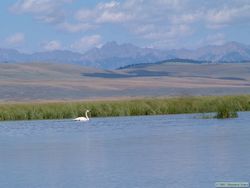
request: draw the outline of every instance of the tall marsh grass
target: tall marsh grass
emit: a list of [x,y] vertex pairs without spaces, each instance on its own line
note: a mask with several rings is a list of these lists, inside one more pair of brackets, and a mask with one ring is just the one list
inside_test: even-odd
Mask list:
[[76,102],[32,103],[0,104],[0,120],[22,120],[45,119],[57,119],[74,118],[79,116],[83,116],[86,109],[91,110],[91,116],[94,117],[121,116],[150,115],[174,114],[189,113],[198,113],[217,112],[221,105],[222,104],[227,104],[227,109],[235,111],[250,111],[250,95],[245,95],[243,96],[219,96],[197,97],[181,97],[160,99],[156,98],[131,100],[111,101]]
[[214,118],[221,119],[233,118],[237,118],[238,116],[237,109],[236,105],[228,103],[226,103],[223,101],[224,102],[220,102],[222,103],[218,105],[217,112]]

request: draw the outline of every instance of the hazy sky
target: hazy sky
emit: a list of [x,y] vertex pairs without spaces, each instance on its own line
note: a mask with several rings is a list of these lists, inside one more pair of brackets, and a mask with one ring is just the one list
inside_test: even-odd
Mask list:
[[152,47],[165,49],[176,48],[193,48],[204,45],[211,44],[222,44],[228,41],[237,41],[250,45],[250,0],[119,0],[115,1],[79,0],[2,0],[0,3],[0,21],[1,25],[0,34],[0,48],[14,48],[26,52],[61,49],[66,49],[83,52],[91,48],[100,46],[109,41],[116,41],[119,43],[131,43],[143,47]]

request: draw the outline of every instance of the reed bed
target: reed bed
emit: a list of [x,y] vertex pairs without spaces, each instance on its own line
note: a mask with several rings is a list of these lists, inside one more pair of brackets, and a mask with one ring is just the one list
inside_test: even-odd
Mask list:
[[240,96],[213,96],[191,97],[158,98],[151,98],[130,100],[110,101],[77,102],[67,102],[29,103],[22,103],[10,104],[4,103],[0,104],[0,120],[21,120],[64,119],[74,118],[80,116],[84,116],[84,112],[88,109],[91,110],[91,117],[123,116],[150,115],[175,114],[192,113],[200,113],[217,112],[219,108],[222,112],[224,107],[229,111],[250,111],[250,95],[242,95]]

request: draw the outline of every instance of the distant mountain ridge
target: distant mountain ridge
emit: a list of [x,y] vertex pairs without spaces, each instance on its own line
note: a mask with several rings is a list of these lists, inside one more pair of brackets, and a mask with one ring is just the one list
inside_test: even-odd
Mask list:
[[211,61],[203,61],[188,59],[182,59],[176,58],[174,59],[170,59],[157,62],[151,63],[146,63],[132,64],[117,68],[117,70],[121,70],[126,69],[134,68],[149,67],[155,65],[159,65],[169,63],[173,64],[174,63],[195,64],[211,63]]
[[184,53],[179,50],[175,50],[175,56],[179,58],[184,58],[197,60],[218,62],[219,61],[241,61],[250,60],[250,46],[246,45],[236,42],[229,42],[227,43],[219,46],[215,46],[211,45],[202,47],[192,51],[188,51],[187,53]]
[[20,53],[16,50],[12,49],[0,49],[0,62],[50,62],[63,63],[76,64],[93,67],[107,69],[114,69],[134,64],[147,63],[151,63],[168,60],[177,59],[182,59],[198,61],[203,62],[235,62],[250,61],[250,46],[246,45],[236,42],[229,42],[222,45],[217,46],[213,45],[206,46],[193,50],[182,49],[166,50],[161,50],[149,48],[144,48],[138,47],[132,44],[118,44],[115,42],[108,42],[100,48],[94,48],[84,53],[73,52],[68,50],[58,50],[52,51],[38,52],[31,54]]

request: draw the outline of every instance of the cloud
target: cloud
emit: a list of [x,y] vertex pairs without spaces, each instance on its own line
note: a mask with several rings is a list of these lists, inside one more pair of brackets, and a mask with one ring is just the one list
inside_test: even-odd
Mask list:
[[146,25],[146,29],[142,28],[142,30],[138,30],[142,33],[141,34],[137,34],[145,40],[149,41],[152,43],[147,47],[158,48],[166,48],[171,49],[169,48],[174,48],[180,44],[180,43],[183,44],[185,43],[181,40],[184,40],[189,36],[193,34],[193,29],[187,25],[174,25],[170,27],[164,27],[164,26],[160,28],[150,27],[149,25],[148,29]]
[[170,16],[170,20],[172,24],[189,24],[194,23],[201,20],[201,19],[203,15],[203,13],[199,11],[195,11],[197,12],[187,13],[186,13]]
[[92,25],[88,24],[90,23],[76,23],[74,24],[66,22],[64,22],[60,24],[59,23],[58,28],[64,31],[66,31],[72,33],[80,32],[89,30],[94,28],[96,26]]
[[[126,0],[121,2],[116,1],[102,2],[98,3],[95,7],[86,9],[88,8],[85,7],[79,10],[75,14],[75,18],[81,23],[88,23],[94,25],[99,28],[106,24],[112,24],[123,27],[137,37],[141,39],[146,39],[149,41],[153,41],[158,40],[163,41],[168,41],[173,40],[173,38],[177,39],[182,38],[192,33],[192,30],[188,24],[194,21],[197,18],[191,14],[184,15],[180,18],[175,17],[175,18],[170,17],[175,11],[178,16],[182,11],[183,7],[187,4],[187,0]],[[174,19],[177,21],[171,21]]]
[[107,11],[103,12],[100,16],[97,20],[96,19],[97,23],[116,23],[116,22],[118,23],[126,21],[130,19],[130,16],[129,16],[124,13],[120,12],[112,12]]
[[84,22],[92,20],[92,22],[96,24],[109,23],[121,23],[127,21],[131,19],[131,15],[127,14],[126,10],[125,12],[122,5],[122,4],[116,1],[109,1],[111,2],[103,3],[99,3],[92,9],[88,9],[84,8],[76,12],[75,16],[78,21]]
[[71,48],[77,51],[81,52],[85,51],[94,47],[100,47],[102,44],[102,37],[99,35],[91,35],[89,36],[85,36],[83,37],[79,40],[75,42],[71,45]]
[[83,8],[80,10],[78,10],[75,14],[75,18],[79,21],[83,21],[81,22],[87,21],[88,23],[91,19],[95,19],[96,18],[98,13],[97,12],[93,10],[90,10]]
[[[99,33],[110,27],[114,27],[121,28],[136,40],[162,48],[176,45],[177,46],[183,45],[190,38],[196,38],[196,43],[201,40],[209,42],[207,35],[222,33],[223,29],[233,27],[240,24],[249,26],[250,14],[250,0],[212,0],[208,1],[190,0],[101,0],[92,7],[83,6],[75,10],[70,10],[65,5],[74,1],[72,0],[18,0],[11,8],[12,12],[22,14],[26,13],[31,15],[37,20],[48,23],[53,23],[58,30],[73,33],[91,31],[94,33]],[[76,49],[87,49],[78,41],[71,45]],[[96,35],[91,35],[90,38],[94,39],[100,43],[101,37],[97,40]],[[83,40],[87,40],[87,38],[82,37]],[[113,37],[107,40],[114,40]],[[192,44],[194,43],[190,40]]]
[[111,2],[104,3],[100,2],[102,3],[98,3],[97,8],[100,9],[105,9],[103,10],[108,9],[112,9],[119,6],[121,4],[119,2],[115,1],[109,1]]
[[65,18],[65,13],[62,7],[65,3],[69,3],[73,1],[71,0],[23,0],[18,0],[17,2],[10,7],[11,12],[19,14],[23,14],[26,13],[31,14],[35,17],[34,18],[43,22],[50,23],[57,23],[63,21]]
[[21,44],[25,42],[25,37],[23,33],[16,33],[12,35],[8,37],[7,37],[5,41],[6,41],[7,45],[14,46],[20,45]]
[[97,15],[96,20],[97,23],[119,23],[130,20],[131,16],[125,11],[120,3],[115,1],[110,1],[112,2],[103,3],[99,3],[96,7],[95,11],[99,12],[100,13],[95,15]]
[[49,0],[43,0],[45,1],[37,0],[18,0],[11,8],[11,10],[16,12],[19,13],[37,13],[50,12],[52,8],[53,10],[54,4]]
[[133,16],[133,19],[130,19],[127,24],[129,30],[139,38],[145,39],[154,46],[162,48],[172,46],[178,46],[185,43],[188,37],[192,38],[201,31],[207,29],[207,32],[210,33],[210,37],[200,35],[206,43],[221,44],[226,40],[224,35],[215,33],[213,38],[213,30],[219,30],[225,27],[234,27],[239,24],[245,24],[249,25],[250,15],[250,1],[244,0],[231,0],[211,1],[206,2],[193,0],[154,0],[156,1],[144,0],[139,1],[133,0],[127,0],[121,6],[125,7],[128,14]]
[[223,27],[236,23],[249,22],[250,16],[250,4],[243,4],[243,5],[236,7],[232,7],[226,6],[222,8],[218,8],[212,9],[207,12],[206,18],[208,23],[208,27],[213,28],[218,28]]
[[43,46],[44,50],[49,51],[57,50],[61,49],[61,43],[59,41],[53,40],[51,41],[50,41],[44,44]]
[[200,46],[201,47],[205,45],[221,45],[225,43],[226,42],[226,38],[224,34],[222,33],[217,33],[208,35],[201,40],[199,41],[197,46]]

